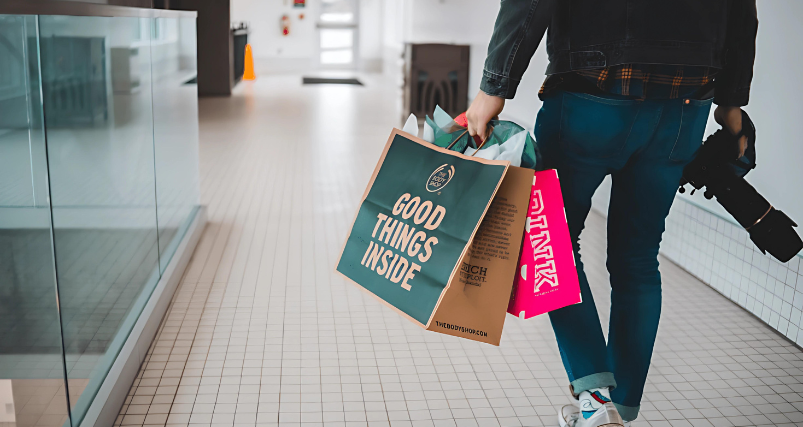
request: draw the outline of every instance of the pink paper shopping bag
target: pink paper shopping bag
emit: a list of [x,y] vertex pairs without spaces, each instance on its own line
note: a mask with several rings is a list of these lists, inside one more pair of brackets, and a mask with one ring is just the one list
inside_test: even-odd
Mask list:
[[507,312],[526,319],[573,304],[581,302],[581,298],[579,284],[557,171],[553,169],[535,172],[527,216],[524,237],[512,293]]

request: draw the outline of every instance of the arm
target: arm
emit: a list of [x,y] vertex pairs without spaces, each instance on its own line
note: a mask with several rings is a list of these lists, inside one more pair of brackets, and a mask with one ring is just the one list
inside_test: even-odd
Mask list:
[[[755,43],[758,24],[755,0],[733,0],[730,6],[727,27],[725,65],[716,78],[715,95],[714,101],[718,106],[714,113],[715,121],[735,135],[741,131],[742,123],[741,106],[747,105],[753,73],[753,68],[755,56]],[[747,137],[742,137],[739,142],[739,157],[743,156],[747,145]]]
[[716,76],[715,97],[714,102],[718,105],[723,106],[738,107],[747,105],[753,73],[753,67],[755,56],[755,43],[758,24],[755,0],[733,0],[730,4],[725,45],[724,67]]
[[471,136],[478,135],[484,140],[486,136],[487,123],[502,111],[506,99],[512,99],[520,81],[551,20],[555,0],[502,0],[489,46],[479,92],[467,112],[468,129]]
[[484,92],[489,95],[510,99],[514,97],[518,85],[551,20],[554,0],[503,0],[501,4],[488,50],[480,88]]

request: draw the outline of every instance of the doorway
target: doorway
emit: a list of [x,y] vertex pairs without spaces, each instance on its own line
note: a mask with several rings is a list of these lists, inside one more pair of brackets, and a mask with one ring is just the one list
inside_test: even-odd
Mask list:
[[320,69],[355,69],[359,56],[358,42],[359,38],[359,5],[358,0],[321,0],[317,22],[318,42],[317,63]]

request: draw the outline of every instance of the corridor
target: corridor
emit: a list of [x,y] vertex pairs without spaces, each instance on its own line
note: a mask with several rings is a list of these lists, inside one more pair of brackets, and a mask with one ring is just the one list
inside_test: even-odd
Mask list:
[[[207,205],[209,221],[138,376],[115,423],[122,426],[381,427],[557,426],[556,407],[569,402],[568,385],[547,315],[524,321],[508,315],[501,346],[497,347],[422,330],[333,273],[334,267],[355,210],[391,128],[400,126],[399,89],[377,76],[362,77],[365,87],[334,85],[301,86],[301,76],[261,76],[257,81],[240,83],[231,98],[205,98],[200,101],[200,163],[202,204]],[[661,259],[664,282],[663,317],[641,413],[634,426],[706,426],[803,425],[803,352],[767,325],[666,259]],[[607,274],[605,268],[605,221],[594,213],[582,238],[584,259],[602,316],[607,319]]]

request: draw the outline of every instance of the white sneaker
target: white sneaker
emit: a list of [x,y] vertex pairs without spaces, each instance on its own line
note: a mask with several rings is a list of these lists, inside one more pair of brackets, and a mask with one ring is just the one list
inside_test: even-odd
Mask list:
[[578,405],[565,405],[559,412],[559,422],[561,427],[624,427],[624,423],[617,410],[610,400],[608,389],[594,389],[580,393],[578,397]]

